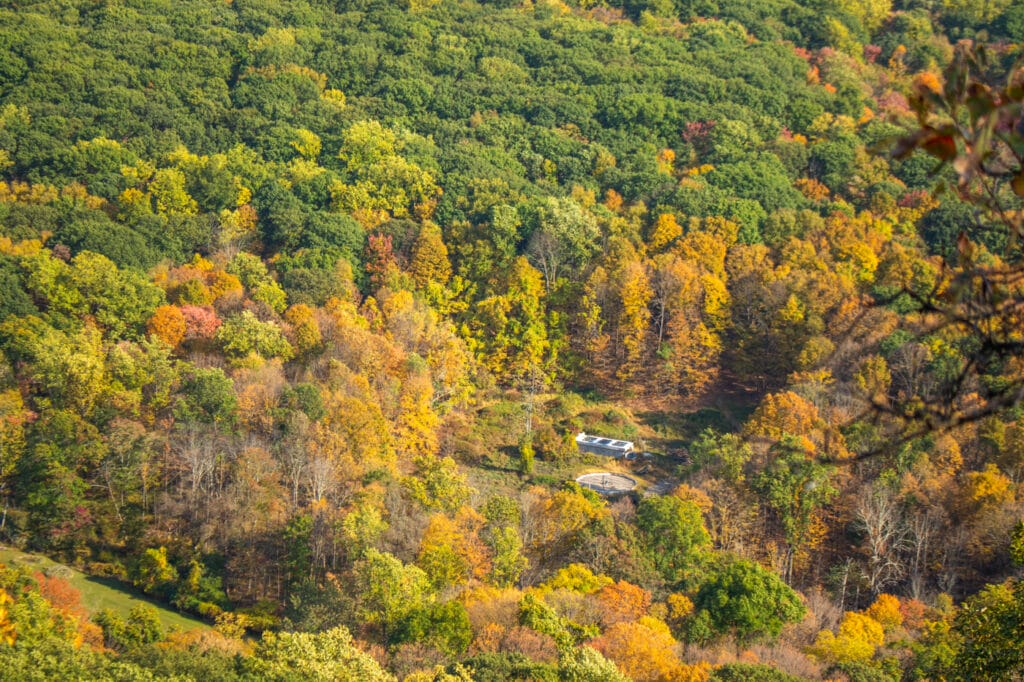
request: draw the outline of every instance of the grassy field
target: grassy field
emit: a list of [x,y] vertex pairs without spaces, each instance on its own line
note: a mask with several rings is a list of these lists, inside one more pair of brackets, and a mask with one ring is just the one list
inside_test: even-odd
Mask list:
[[[564,458],[552,459],[538,456],[529,475],[520,473],[519,443],[526,426],[524,401],[504,396],[479,409],[460,444],[463,457],[475,463],[466,469],[470,484],[484,495],[501,494],[514,497],[533,485],[556,487],[583,474],[606,471],[626,474],[638,480],[637,490],[641,493],[654,485],[664,489],[666,481],[678,480],[678,460],[670,455],[685,448],[704,428],[712,427],[724,432],[737,428],[734,416],[736,405],[729,411],[708,407],[688,411],[646,408],[638,405],[635,410],[623,403],[589,400],[573,394],[558,395],[551,394],[536,396],[534,418],[535,436],[546,428],[558,435],[571,437],[581,430],[606,436],[635,441],[640,448],[657,454],[631,463],[593,455],[577,455],[574,445]],[[475,454],[464,457],[475,446]]]
[[[149,604],[157,610],[162,626],[168,630],[188,631],[198,629],[210,629],[209,625],[202,621],[176,612],[129,589],[114,579],[89,576],[66,565],[59,574],[80,592],[83,606],[91,614],[104,609],[111,609],[126,618],[131,609],[138,604]],[[0,563],[15,566],[23,566],[33,570],[44,572],[60,565],[48,558],[0,546]]]

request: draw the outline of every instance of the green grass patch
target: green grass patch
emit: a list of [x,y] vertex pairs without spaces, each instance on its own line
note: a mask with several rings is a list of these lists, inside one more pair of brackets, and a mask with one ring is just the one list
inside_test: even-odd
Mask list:
[[602,404],[590,408],[580,413],[577,418],[586,433],[596,434],[606,437],[632,441],[636,441],[639,437],[639,430],[637,425],[626,411],[616,406],[609,404]]
[[654,434],[650,439],[656,447],[660,446],[669,449],[686,446],[698,437],[700,433],[709,428],[721,433],[736,432],[753,410],[755,406],[741,405],[731,405],[727,411],[716,407],[704,407],[691,412],[653,411],[641,412],[637,416]]
[[91,614],[107,609],[111,609],[126,619],[132,608],[140,604],[146,604],[156,608],[162,627],[166,630],[188,631],[198,629],[207,630],[211,627],[201,620],[184,615],[146,597],[113,578],[89,576],[73,568],[65,566],[43,556],[6,548],[0,548],[0,562],[10,566],[25,567],[31,570],[59,576],[64,578],[80,593],[83,607]]

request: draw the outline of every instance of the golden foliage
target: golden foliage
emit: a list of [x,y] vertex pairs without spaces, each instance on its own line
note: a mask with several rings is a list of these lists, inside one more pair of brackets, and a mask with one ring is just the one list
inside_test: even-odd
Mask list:
[[677,223],[675,215],[668,213],[664,213],[659,215],[655,224],[651,230],[649,241],[649,247],[652,252],[658,252],[664,249],[682,236],[683,232],[683,228]]
[[433,515],[422,537],[416,562],[427,574],[435,585],[443,588],[464,584],[471,578],[482,578],[491,569],[485,551],[477,535],[483,519],[470,508],[463,508],[456,521],[441,513]]
[[969,499],[980,507],[1000,505],[1013,500],[1013,482],[1002,473],[994,463],[988,463],[983,471],[971,472],[967,475],[968,481],[967,492]]
[[572,563],[560,569],[548,580],[537,587],[542,594],[557,589],[562,589],[585,594],[592,594],[613,584],[613,580],[605,575],[596,575],[585,565],[578,563]]
[[613,189],[609,188],[605,193],[604,202],[604,206],[613,212],[617,212],[621,207],[623,203],[623,197]]
[[901,605],[899,598],[889,594],[883,593],[878,596],[875,601],[865,610],[865,614],[880,623],[887,634],[893,632],[903,624],[903,615]]
[[670,148],[663,148],[658,153],[655,160],[657,167],[659,173],[670,175],[674,172],[674,163],[676,156],[675,152]]
[[778,441],[784,434],[801,435],[809,434],[820,426],[821,422],[817,407],[811,402],[791,391],[767,395],[748,422],[746,428],[749,435]]
[[797,190],[810,200],[816,202],[826,201],[829,198],[830,192],[827,186],[817,180],[808,178],[801,178],[796,180],[794,184]]
[[839,626],[838,634],[834,634],[829,630],[821,630],[811,650],[817,658],[833,663],[866,662],[872,659],[877,648],[884,643],[884,630],[882,625],[870,616],[855,612],[847,612]]
[[0,588],[0,642],[13,646],[17,637],[17,632],[15,624],[9,619],[9,606],[14,602],[5,589]]
[[291,340],[300,355],[307,355],[317,350],[322,342],[322,336],[319,324],[314,309],[304,304],[297,304],[290,307],[285,313],[284,317],[291,327]]
[[409,271],[419,288],[425,288],[432,283],[443,285],[447,284],[452,272],[447,249],[442,236],[440,228],[432,222],[426,221],[422,227],[414,245]]
[[666,600],[666,604],[668,611],[668,618],[673,621],[679,622],[693,613],[695,607],[691,599],[685,595],[680,593],[671,593]]
[[635,621],[646,615],[651,605],[651,596],[650,592],[636,585],[621,580],[613,584],[607,585],[595,594],[601,610],[602,623],[611,624],[621,622]]
[[157,308],[147,324],[147,329],[150,334],[162,340],[173,348],[178,346],[183,339],[186,331],[186,321],[179,307],[171,305],[165,305]]
[[588,644],[614,662],[621,672],[637,682],[702,682],[708,678],[707,666],[689,666],[681,662],[675,653],[676,642],[670,633],[667,625],[646,615],[637,622],[621,622],[613,624],[599,637]]

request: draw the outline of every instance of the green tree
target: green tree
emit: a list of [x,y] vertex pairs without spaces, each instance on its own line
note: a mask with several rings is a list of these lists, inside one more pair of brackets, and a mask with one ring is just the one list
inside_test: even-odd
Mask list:
[[17,571],[0,568],[0,637],[0,669],[4,678],[29,682],[45,682],[56,679],[122,680],[126,682],[141,682],[157,679],[152,673],[130,662],[101,652],[94,648],[103,644],[97,627],[55,606],[44,597],[31,579]]
[[784,577],[788,579],[792,574],[798,553],[808,550],[805,545],[811,538],[811,533],[820,508],[836,495],[837,491],[831,482],[832,469],[816,461],[802,438],[783,433],[782,439],[772,447],[770,461],[766,468],[753,478],[753,486],[779,518],[787,546],[784,568]]
[[238,361],[244,360],[252,354],[266,359],[277,358],[288,361],[294,354],[294,350],[285,337],[281,329],[274,323],[260,321],[251,311],[247,310],[227,318],[218,330],[215,338],[226,355]]
[[140,604],[133,607],[126,619],[111,609],[105,609],[96,614],[94,621],[102,628],[105,644],[117,651],[125,652],[139,649],[162,639],[164,635],[156,609],[148,604]]
[[393,638],[397,642],[420,642],[432,645],[451,656],[456,657],[464,653],[472,639],[472,630],[466,608],[458,601],[450,601],[439,604],[434,604],[414,610],[403,622],[399,630]]
[[[25,423],[29,415],[25,409],[22,397],[17,389],[0,390],[0,495],[5,513],[8,507],[14,473],[25,449]],[[6,517],[0,519],[0,530],[5,525]]]
[[383,517],[378,506],[370,503],[363,503],[356,506],[342,521],[342,530],[349,543],[348,551],[351,556],[360,557],[371,547],[376,543],[388,528],[389,524]]
[[395,678],[380,667],[374,659],[356,647],[348,630],[342,626],[319,633],[265,632],[251,657],[242,660],[241,666],[257,679],[285,682],[301,679],[322,682],[392,682]]
[[533,263],[543,274],[545,290],[550,291],[556,287],[560,278],[570,273],[587,261],[596,248],[599,234],[596,218],[570,198],[556,199],[552,198],[538,208],[536,215],[536,225],[530,238],[528,252]]
[[424,571],[413,565],[405,565],[394,556],[371,548],[365,552],[363,559],[356,563],[354,570],[358,599],[358,616],[366,622],[379,626],[384,640],[388,641],[397,626],[412,613],[426,605],[431,596],[429,579]]
[[487,297],[478,302],[468,324],[471,335],[470,344],[486,367],[504,383],[513,383],[520,380],[531,382],[538,377],[543,378],[547,376],[555,359],[548,331],[548,323],[544,300],[545,293],[541,274],[522,256],[514,261],[506,282],[504,293]]
[[174,414],[178,420],[188,423],[197,423],[214,424],[224,429],[233,426],[237,417],[237,402],[232,381],[218,367],[208,368],[195,368],[184,380],[182,386],[182,395],[175,407]]
[[74,331],[65,333],[52,327],[37,317],[31,316],[26,318],[11,318],[2,323],[0,335],[4,339],[8,357],[29,363],[27,369],[28,374],[37,385],[37,390],[48,397],[56,407],[71,409],[83,417],[89,416],[106,395],[108,386],[105,381],[106,366],[102,334],[95,326],[89,325]]
[[490,579],[493,584],[499,587],[511,587],[517,584],[523,572],[530,564],[522,552],[523,544],[517,529],[510,526],[500,526],[489,531],[487,540],[493,552]]
[[769,665],[765,664],[727,663],[713,670],[709,679],[713,682],[801,682],[801,678],[785,673]]
[[152,316],[157,307],[165,302],[163,291],[141,274],[131,270],[119,270],[115,264],[103,255],[83,251],[73,259],[69,271],[68,284],[79,291],[82,308],[75,311],[78,315],[90,315],[115,339],[127,338],[138,339],[144,334],[147,322]]
[[695,469],[708,472],[712,476],[720,478],[733,485],[739,485],[745,481],[745,469],[753,455],[751,447],[738,434],[719,434],[711,429],[707,429],[690,445],[689,452],[692,465]]
[[667,581],[674,583],[684,578],[695,567],[700,551],[710,547],[710,537],[704,526],[700,508],[691,500],[684,500],[670,495],[666,496],[651,496],[643,499],[637,509],[637,525],[642,534],[645,549],[652,562]]
[[560,655],[559,664],[559,678],[567,682],[627,682],[628,678],[623,675],[614,664],[594,649],[588,646],[569,649]]
[[343,141],[339,157],[345,165],[348,181],[334,183],[330,190],[335,206],[343,211],[357,213],[384,211],[395,217],[406,217],[416,210],[421,214],[430,214],[430,206],[440,194],[434,174],[400,154],[409,144],[419,144],[419,139],[411,133],[402,133],[386,128],[376,121],[361,121],[352,124],[342,133]]
[[133,577],[133,584],[148,594],[157,594],[166,597],[175,587],[179,577],[177,570],[168,561],[166,548],[162,546],[158,548],[151,548],[144,551],[137,561]]
[[956,614],[953,627],[960,643],[949,672],[954,678],[987,681],[1014,679],[1024,673],[1024,659],[1021,655],[1019,644],[1024,636],[1024,584],[1020,581],[1009,581],[1005,583],[985,587],[982,591],[965,601]]
[[730,560],[709,580],[701,585],[693,602],[698,610],[690,634],[692,639],[707,640],[716,635],[733,634],[742,642],[777,637],[786,623],[798,622],[807,612],[799,596],[776,575],[752,562],[741,560]]
[[491,583],[499,587],[513,587],[529,564],[523,553],[523,543],[518,529],[522,518],[518,503],[512,498],[501,495],[495,495],[490,497],[480,510],[487,522],[481,536],[492,552],[492,566],[489,578]]
[[438,457],[430,455],[425,455],[414,458],[415,471],[414,475],[403,479],[403,484],[413,498],[428,509],[437,509],[449,513],[453,513],[466,504],[475,490],[468,485],[466,475],[460,472],[457,464],[451,457]]
[[236,276],[250,293],[253,300],[264,303],[278,314],[283,312],[287,304],[287,298],[285,293],[271,276],[263,262],[255,255],[243,252],[236,255],[228,265],[225,271]]

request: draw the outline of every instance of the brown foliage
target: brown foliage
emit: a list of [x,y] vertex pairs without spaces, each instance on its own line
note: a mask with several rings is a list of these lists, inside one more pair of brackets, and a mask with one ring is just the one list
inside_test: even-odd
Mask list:
[[165,649],[185,651],[195,654],[203,654],[207,652],[214,652],[228,656],[248,654],[249,648],[242,640],[225,636],[215,630],[205,630],[196,629],[185,632],[170,632],[164,641],[159,642],[157,646]]
[[398,646],[392,655],[389,667],[398,674],[400,679],[406,677],[412,673],[420,671],[429,671],[446,662],[446,656],[436,648],[422,643],[407,643]]
[[900,611],[903,621],[904,626],[909,629],[917,630],[924,626],[925,622],[925,618],[928,612],[928,608],[926,604],[918,599],[907,598],[900,601]]
[[506,628],[511,628],[518,624],[519,606],[522,596],[518,590],[502,590],[491,587],[480,587],[462,592],[461,600],[466,607],[471,626],[474,632],[480,634],[490,625],[496,625]]
[[542,634],[523,626],[515,626],[502,635],[497,651],[505,653],[520,653],[532,660],[551,663],[557,660],[558,655],[556,646],[554,641],[550,636]]
[[233,377],[240,415],[244,421],[253,431],[267,434],[271,434],[275,421],[275,409],[278,405],[281,394],[288,385],[280,361],[275,359],[258,368],[238,370]]

